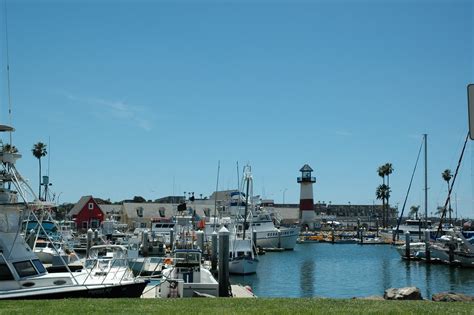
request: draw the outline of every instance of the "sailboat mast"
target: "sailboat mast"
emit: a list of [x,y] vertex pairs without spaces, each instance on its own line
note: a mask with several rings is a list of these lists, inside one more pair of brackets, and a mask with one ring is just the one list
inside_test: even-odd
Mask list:
[[428,226],[427,221],[428,223],[428,197],[427,170],[427,134],[424,134],[424,152],[425,176],[424,175],[425,182],[425,228],[429,227]]
[[217,198],[219,185],[219,181],[220,163],[220,159],[218,162],[217,177],[216,184],[215,201],[214,216],[213,220],[214,220],[213,230],[215,233],[216,229],[217,211]]
[[244,215],[244,219],[243,234],[243,238],[241,239],[245,239],[246,226],[247,222],[248,209],[249,195],[249,185],[250,179],[247,175],[245,180],[247,185],[246,188],[246,198]]

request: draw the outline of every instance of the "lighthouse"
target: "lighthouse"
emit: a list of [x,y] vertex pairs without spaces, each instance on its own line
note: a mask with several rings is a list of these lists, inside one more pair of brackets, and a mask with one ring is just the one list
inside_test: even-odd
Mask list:
[[313,169],[306,163],[300,170],[302,176],[297,178],[297,181],[300,185],[300,202],[299,206],[300,214],[300,225],[307,225],[309,229],[313,229],[314,227],[315,216],[313,196],[313,185],[316,181],[316,177],[312,177],[312,173]]

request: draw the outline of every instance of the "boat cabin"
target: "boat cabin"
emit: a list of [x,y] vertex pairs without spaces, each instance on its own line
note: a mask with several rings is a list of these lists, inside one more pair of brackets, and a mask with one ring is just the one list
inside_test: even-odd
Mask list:
[[174,255],[173,259],[175,267],[184,267],[188,268],[191,267],[195,267],[199,268],[201,263],[201,251],[196,249],[187,249],[179,250],[179,249],[174,251]]

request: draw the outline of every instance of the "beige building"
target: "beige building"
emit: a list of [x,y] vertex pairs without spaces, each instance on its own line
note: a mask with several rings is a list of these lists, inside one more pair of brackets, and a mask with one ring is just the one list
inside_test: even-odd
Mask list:
[[[166,202],[146,203],[140,203],[126,202],[122,204],[112,205],[99,205],[106,218],[114,217],[117,221],[127,224],[131,230],[138,227],[150,227],[152,219],[163,218],[169,218],[177,214],[178,202],[174,203],[170,202],[171,196],[160,199]],[[381,224],[382,218],[382,205],[353,205],[349,204],[345,205],[328,204],[319,202],[314,205],[314,209],[316,216],[316,220],[323,221],[327,219],[333,220],[334,219],[348,226],[355,225],[358,219],[370,226],[375,226],[377,221]],[[215,192],[209,199],[195,199],[194,201],[186,200],[186,211],[190,214],[194,213],[200,217],[204,217],[213,215],[216,208],[220,209],[227,204],[230,199],[231,193],[236,190],[232,190]],[[263,204],[273,208],[278,214],[283,224],[287,223],[289,224],[298,223],[299,217],[299,204],[273,204],[273,200],[262,200]],[[398,214],[397,208],[391,207],[389,213],[389,224],[394,225]],[[217,201],[214,199],[217,195]]]

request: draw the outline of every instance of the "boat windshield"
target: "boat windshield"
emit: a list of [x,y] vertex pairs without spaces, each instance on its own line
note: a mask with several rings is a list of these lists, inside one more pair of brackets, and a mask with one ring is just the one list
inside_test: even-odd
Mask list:
[[200,263],[201,256],[199,252],[176,252],[175,254],[175,258],[176,266],[180,266],[199,265]]

